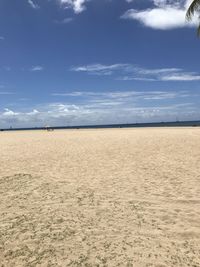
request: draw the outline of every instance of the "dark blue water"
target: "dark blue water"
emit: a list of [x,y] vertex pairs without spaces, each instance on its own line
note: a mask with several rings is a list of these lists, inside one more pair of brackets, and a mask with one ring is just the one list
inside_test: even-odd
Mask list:
[[[71,126],[58,126],[56,127],[52,126],[48,129],[92,129],[112,128],[130,128],[149,127],[195,127],[200,126],[200,121],[177,121],[175,122],[160,122],[144,123],[124,124],[119,124],[99,125],[91,125]],[[34,128],[14,128],[0,129],[0,131],[27,130],[43,130],[47,128],[41,127],[36,127]]]

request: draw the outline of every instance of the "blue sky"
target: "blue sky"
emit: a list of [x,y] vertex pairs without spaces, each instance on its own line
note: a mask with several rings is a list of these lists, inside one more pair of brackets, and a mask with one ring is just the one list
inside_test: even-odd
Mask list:
[[0,127],[24,127],[50,125],[71,125],[143,122],[181,120],[195,120],[200,119],[200,67],[199,54],[200,40],[196,35],[197,18],[190,22],[185,21],[185,11],[191,1],[153,0],[24,0],[17,1],[7,0],[0,0]]

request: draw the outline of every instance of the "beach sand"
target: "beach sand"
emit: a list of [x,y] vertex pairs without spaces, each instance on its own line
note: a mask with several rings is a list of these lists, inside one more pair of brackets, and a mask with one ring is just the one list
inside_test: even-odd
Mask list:
[[137,129],[72,130],[65,130],[49,132],[44,131],[0,132],[0,267],[12,267],[61,266],[114,267],[119,266],[126,267],[170,267],[174,266],[183,267],[189,266],[200,267],[200,128],[139,128]]

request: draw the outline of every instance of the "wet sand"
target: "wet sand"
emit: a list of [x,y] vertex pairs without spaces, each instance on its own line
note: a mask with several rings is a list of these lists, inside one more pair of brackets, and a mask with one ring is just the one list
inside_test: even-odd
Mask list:
[[200,267],[200,128],[144,128],[139,129],[74,130],[68,130],[49,132],[42,131],[18,132],[0,132],[0,267],[68,266],[107,267],[125,266],[130,267],[170,267],[174,266],[183,267],[189,266]]

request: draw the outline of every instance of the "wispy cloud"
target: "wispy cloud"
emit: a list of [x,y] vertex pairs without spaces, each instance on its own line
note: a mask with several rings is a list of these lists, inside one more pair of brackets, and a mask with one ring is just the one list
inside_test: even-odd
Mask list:
[[[11,92],[5,91],[0,91],[0,95],[13,95],[15,93]],[[1,87],[0,86],[0,88],[1,88]]]
[[125,69],[130,68],[130,65],[128,64],[114,64],[110,65],[94,64],[90,64],[92,65],[88,65],[73,67],[71,69],[72,71],[81,72],[86,72],[90,74],[101,75],[110,75],[117,71],[122,70],[127,70]]
[[90,107],[94,107],[98,108],[101,106],[119,106],[119,108],[131,106],[135,103],[135,104],[139,103],[143,103],[151,101],[158,101],[174,100],[178,101],[178,100],[191,97],[191,94],[187,91],[178,91],[180,92],[172,91],[140,91],[133,90],[129,91],[110,91],[104,92],[80,91],[61,93],[52,93],[52,96],[61,98],[65,97],[68,99],[74,99],[74,101],[78,100],[79,104],[81,103]]
[[63,96],[66,97],[64,96],[76,97],[77,95],[77,97],[85,95],[88,95],[88,92],[68,92],[66,93],[53,93],[50,95],[55,96]]
[[170,68],[150,69],[142,68],[132,64],[114,64],[110,65],[96,64],[90,64],[92,65],[88,65],[73,67],[71,69],[72,71],[81,72],[85,72],[89,74],[96,75],[115,75],[116,77],[115,78],[119,80],[130,81],[128,80],[147,81],[195,81],[200,80],[200,74],[193,72],[187,72],[180,68]]
[[166,30],[185,27],[189,27],[196,26],[198,22],[198,17],[196,16],[193,21],[188,21],[187,22],[185,17],[187,8],[192,1],[193,0],[183,0],[179,1],[165,0],[153,0],[153,7],[148,9],[142,10],[131,9],[125,12],[121,17],[121,18],[126,19],[130,19],[138,21],[145,26],[153,29]]
[[60,20],[55,20],[55,23],[60,24],[66,24],[71,23],[74,19],[70,17]]
[[14,93],[6,90],[5,85],[1,84],[0,85],[0,95],[13,95]]
[[5,39],[5,37],[1,36],[0,37],[0,41],[4,41]]
[[200,75],[198,75],[195,73],[176,73],[174,74],[169,75],[165,76],[163,76],[160,78],[164,81],[199,81],[200,79]]
[[33,66],[30,70],[30,71],[35,72],[42,71],[45,69],[43,67],[38,65],[39,66]]
[[7,71],[11,71],[11,67],[7,66],[5,66],[4,65],[3,70]]
[[30,7],[34,9],[39,9],[39,5],[35,4],[33,0],[29,0],[27,1]]

